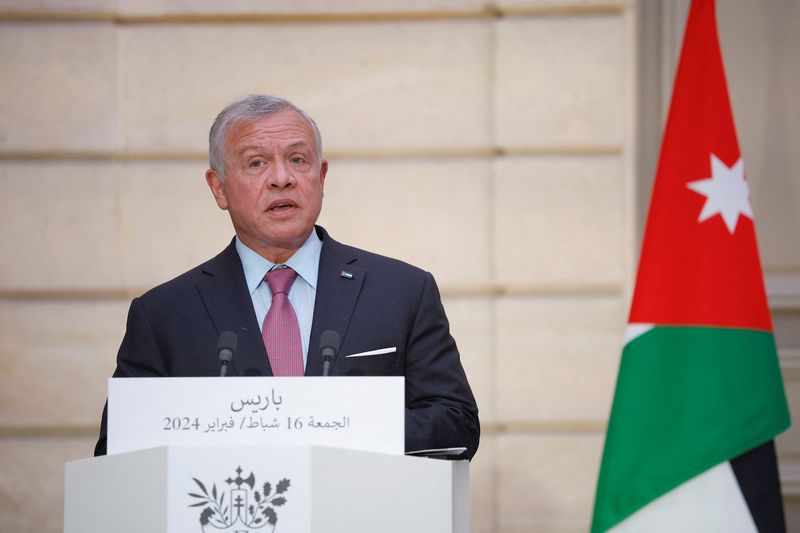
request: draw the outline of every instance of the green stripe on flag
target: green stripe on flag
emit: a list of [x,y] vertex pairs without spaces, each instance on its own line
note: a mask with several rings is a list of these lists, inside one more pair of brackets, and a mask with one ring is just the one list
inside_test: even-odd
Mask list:
[[790,421],[773,334],[763,331],[701,327],[662,327],[658,326],[633,340],[624,347],[599,478],[592,533],[605,531],[655,499],[711,467],[741,454],[771,439],[789,426]]

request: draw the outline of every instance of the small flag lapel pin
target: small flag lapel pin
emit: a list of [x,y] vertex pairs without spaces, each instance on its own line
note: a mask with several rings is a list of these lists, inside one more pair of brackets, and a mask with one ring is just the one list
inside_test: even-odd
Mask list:
[[353,279],[353,274],[344,270],[339,272],[340,277],[347,279]]

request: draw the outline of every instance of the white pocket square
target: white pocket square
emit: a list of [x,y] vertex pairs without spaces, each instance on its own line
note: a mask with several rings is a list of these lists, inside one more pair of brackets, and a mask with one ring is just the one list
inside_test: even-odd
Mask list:
[[374,350],[368,351],[347,355],[345,356],[346,358],[371,356],[384,354],[396,352],[397,351],[397,347],[390,347]]

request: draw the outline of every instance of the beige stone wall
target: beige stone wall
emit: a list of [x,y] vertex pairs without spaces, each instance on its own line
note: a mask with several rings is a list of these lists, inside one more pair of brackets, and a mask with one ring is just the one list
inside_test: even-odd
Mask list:
[[63,461],[89,456],[130,298],[214,255],[233,235],[227,216],[216,208],[203,180],[207,130],[216,113],[230,100],[253,91],[288,96],[318,119],[330,165],[322,223],[340,240],[404,259],[435,273],[482,413],[483,439],[472,469],[473,532],[585,531],[589,521],[604,429],[613,390],[636,252],[635,122],[636,4],[631,0],[311,0],[276,2],[208,0],[0,0],[0,287],[0,523],[14,531],[58,532],[61,528]]

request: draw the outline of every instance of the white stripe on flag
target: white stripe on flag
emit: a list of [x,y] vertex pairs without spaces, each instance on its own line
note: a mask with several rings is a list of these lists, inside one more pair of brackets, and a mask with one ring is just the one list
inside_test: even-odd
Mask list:
[[690,480],[657,499],[611,529],[609,533],[672,533],[676,532],[691,533],[758,533],[757,529],[738,484],[730,463],[726,461]]
[[626,345],[633,340],[654,328],[654,324],[636,323],[629,323],[626,327],[624,335],[624,345]]

